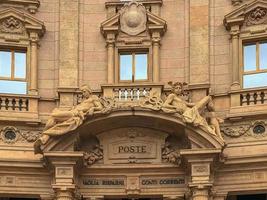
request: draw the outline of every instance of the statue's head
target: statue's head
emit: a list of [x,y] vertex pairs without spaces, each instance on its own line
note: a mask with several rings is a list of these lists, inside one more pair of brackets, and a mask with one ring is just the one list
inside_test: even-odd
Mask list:
[[172,92],[173,93],[174,93],[178,95],[180,95],[184,94],[184,86],[188,85],[186,84],[188,83],[182,82],[184,83],[178,82],[173,83],[171,80],[170,82],[167,83],[171,86]]
[[82,91],[83,98],[87,98],[90,97],[91,93],[92,95],[92,91],[90,87],[86,85],[82,85],[84,86],[81,86],[80,90]]

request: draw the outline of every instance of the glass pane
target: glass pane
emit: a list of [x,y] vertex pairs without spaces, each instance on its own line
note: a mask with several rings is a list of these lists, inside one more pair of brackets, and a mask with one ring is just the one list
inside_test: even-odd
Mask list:
[[23,53],[15,52],[15,78],[26,78],[26,53]]
[[260,46],[260,56],[259,54],[260,58],[260,69],[267,69],[267,43],[261,43]]
[[0,81],[0,93],[4,93],[21,94],[26,94],[27,92],[27,83],[25,82],[17,81],[1,80]]
[[135,57],[135,80],[144,80],[148,79],[148,75],[147,73],[148,69],[147,62],[147,54],[136,54]]
[[267,73],[257,73],[259,74],[244,75],[243,78],[243,87],[246,88],[251,88],[256,87],[267,86]]
[[132,80],[132,55],[120,55],[120,80]]
[[256,70],[256,44],[252,44],[254,45],[248,45],[244,46],[244,71],[247,71]]
[[3,77],[11,77],[11,52],[4,51],[0,51],[0,76]]

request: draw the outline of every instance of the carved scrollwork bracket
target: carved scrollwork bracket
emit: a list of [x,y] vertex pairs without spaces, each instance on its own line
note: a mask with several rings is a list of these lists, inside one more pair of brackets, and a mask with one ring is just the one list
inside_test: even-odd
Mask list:
[[163,162],[171,163],[173,164],[180,165],[181,163],[181,156],[179,151],[172,148],[170,144],[166,143],[162,148],[162,158]]
[[85,152],[84,155],[84,159],[86,167],[87,166],[89,166],[97,162],[98,161],[103,159],[103,149],[101,145],[95,145],[93,149],[89,152]]

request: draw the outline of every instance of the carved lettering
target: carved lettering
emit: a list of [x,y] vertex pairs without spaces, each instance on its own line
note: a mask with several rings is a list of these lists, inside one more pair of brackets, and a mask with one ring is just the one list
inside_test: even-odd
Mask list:
[[118,146],[118,153],[147,153],[146,148],[146,146]]

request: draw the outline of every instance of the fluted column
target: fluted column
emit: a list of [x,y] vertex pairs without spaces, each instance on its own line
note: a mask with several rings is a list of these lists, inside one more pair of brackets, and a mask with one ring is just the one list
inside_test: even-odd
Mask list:
[[154,32],[152,35],[152,55],[153,71],[153,82],[159,82],[160,80],[160,67],[159,56],[160,40],[160,33],[158,32]]
[[115,34],[111,34],[113,33],[107,35],[107,42],[106,40],[107,44],[108,64],[108,74],[107,76],[108,84],[113,84],[114,82],[114,71],[115,65],[114,67],[115,60],[114,56],[115,48],[114,50],[115,46]]

